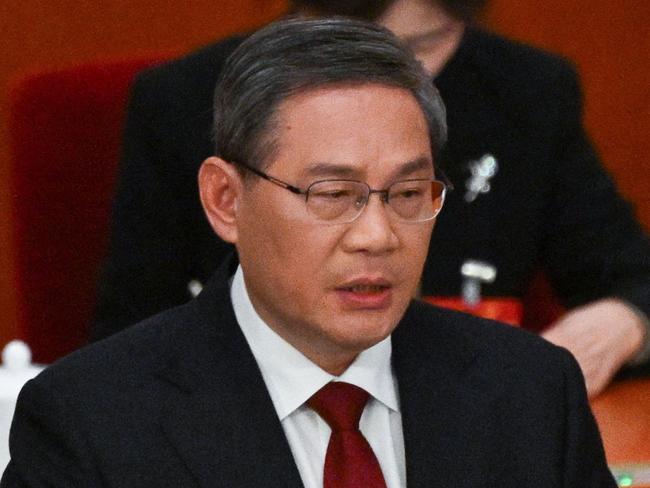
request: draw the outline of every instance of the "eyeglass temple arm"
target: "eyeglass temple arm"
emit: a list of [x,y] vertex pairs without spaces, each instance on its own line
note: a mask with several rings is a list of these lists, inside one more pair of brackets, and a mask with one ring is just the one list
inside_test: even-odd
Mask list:
[[242,167],[260,177],[292,192],[293,193],[302,195],[306,193],[306,191],[285,182],[267,174],[245,163],[232,161],[232,163]]
[[454,185],[441,168],[437,166],[435,166],[436,179],[437,179],[443,182],[446,186],[447,191],[453,191],[454,189]]

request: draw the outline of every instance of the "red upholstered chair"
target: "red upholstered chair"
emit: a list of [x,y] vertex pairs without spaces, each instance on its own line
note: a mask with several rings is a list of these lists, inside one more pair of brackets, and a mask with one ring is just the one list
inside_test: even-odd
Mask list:
[[49,363],[86,343],[88,325],[94,304],[94,290],[105,248],[128,89],[134,76],[139,70],[165,59],[167,54],[153,57],[95,63],[30,75],[16,81],[12,87],[9,127],[11,157],[10,166],[19,323],[17,328],[20,337],[31,346],[35,362]]

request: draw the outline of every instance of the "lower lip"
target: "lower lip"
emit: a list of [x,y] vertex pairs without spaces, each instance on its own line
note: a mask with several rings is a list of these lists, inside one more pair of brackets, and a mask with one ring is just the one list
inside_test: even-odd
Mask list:
[[391,299],[391,288],[386,288],[381,291],[374,293],[368,293],[356,292],[348,290],[338,289],[337,293],[340,299],[347,308],[358,309],[371,309],[369,310],[384,309],[390,305]]

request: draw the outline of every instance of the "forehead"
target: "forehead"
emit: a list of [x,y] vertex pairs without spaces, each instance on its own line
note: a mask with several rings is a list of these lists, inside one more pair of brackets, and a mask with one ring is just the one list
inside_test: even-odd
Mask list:
[[328,86],[302,92],[286,99],[279,107],[276,115],[277,153],[270,167],[286,176],[302,177],[315,176],[338,176],[343,173],[350,177],[369,179],[374,176],[378,179],[390,177],[392,173],[400,171],[403,166],[424,160],[429,162],[428,169],[432,172],[432,159],[428,126],[423,112],[412,93],[405,89],[378,84],[361,84],[357,85]]

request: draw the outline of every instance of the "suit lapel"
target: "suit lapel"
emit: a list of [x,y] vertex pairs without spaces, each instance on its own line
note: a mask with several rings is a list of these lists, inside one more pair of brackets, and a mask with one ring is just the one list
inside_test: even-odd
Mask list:
[[189,324],[165,367],[158,376],[170,391],[161,396],[164,400],[160,422],[167,437],[201,486],[255,487],[266,486],[301,487],[302,483],[287,441],[256,363],[238,326],[232,309],[227,282],[231,265],[225,265],[216,275],[194,304],[196,321]]
[[409,488],[427,488],[453,486],[458,488],[486,486],[490,472],[489,460],[485,453],[492,450],[494,427],[490,413],[491,395],[473,388],[473,365],[477,352],[454,336],[436,335],[437,323],[419,323],[422,319],[411,308],[393,336],[393,362],[398,380],[406,454],[407,472],[407,483]]

